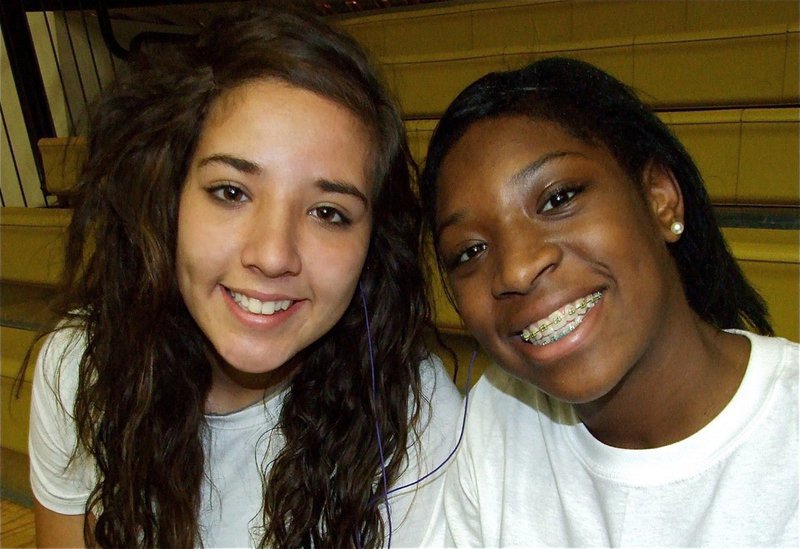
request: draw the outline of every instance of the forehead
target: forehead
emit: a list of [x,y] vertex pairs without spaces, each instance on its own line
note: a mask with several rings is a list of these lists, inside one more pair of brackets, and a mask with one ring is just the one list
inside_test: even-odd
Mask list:
[[523,115],[506,115],[482,119],[470,124],[447,153],[442,164],[442,173],[447,172],[464,164],[465,160],[472,164],[496,163],[500,158],[511,156],[531,156],[546,149],[567,147],[580,149],[593,147],[589,144],[572,136],[557,124],[553,122],[533,119]]
[[[518,192],[532,184],[534,173],[539,181],[553,181],[562,177],[592,174],[596,177],[601,175],[614,183],[629,183],[627,175],[607,148],[575,137],[553,122],[538,120],[522,115],[514,115],[483,119],[471,124],[443,159],[438,177],[436,210],[439,222],[467,208],[477,207],[484,209],[490,204],[513,204],[518,198]],[[472,197],[484,197],[477,201]]]
[[317,119],[322,123],[331,123],[350,130],[344,137],[355,135],[362,138],[368,138],[369,129],[360,116],[332,98],[292,84],[278,78],[264,78],[248,81],[224,91],[212,101],[204,126],[204,130],[220,125],[245,122],[251,125],[272,119],[277,121],[280,117],[291,116],[296,117],[301,121],[305,119]]
[[[467,191],[463,186],[487,182],[487,178],[507,180],[535,159],[554,151],[572,151],[582,153],[592,151],[596,148],[568,134],[555,123],[536,120],[520,115],[483,119],[471,124],[451,148],[442,161],[438,182],[438,202],[446,201],[454,195]],[[471,191],[480,190],[479,186]]]
[[335,174],[321,172],[344,171],[349,179],[352,175],[352,167],[358,165],[359,179],[364,178],[370,186],[372,179],[371,169],[375,145],[368,127],[348,108],[327,97],[278,79],[261,79],[247,82],[224,92],[212,102],[198,140],[195,159],[211,154],[225,154],[245,158],[265,167],[274,166],[276,162],[290,162],[309,171],[316,171],[320,177],[329,177]]

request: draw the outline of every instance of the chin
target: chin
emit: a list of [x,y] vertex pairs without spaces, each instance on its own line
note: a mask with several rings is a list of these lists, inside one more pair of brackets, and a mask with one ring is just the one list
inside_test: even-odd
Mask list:
[[556,384],[551,385],[550,390],[542,389],[556,399],[574,405],[583,405],[602,401],[613,395],[618,384],[610,380],[600,380],[596,383],[587,382],[575,387],[574,380],[567,380],[572,381],[571,386],[564,384],[560,386]]
[[[524,364],[513,369],[503,368],[511,375],[518,379],[535,387],[556,400],[575,405],[584,404],[599,400],[613,391],[615,383],[605,379],[591,379],[586,375],[584,368],[571,368],[568,364],[563,364],[543,366]],[[577,383],[580,378],[583,382]],[[582,374],[580,370],[584,370]]]
[[[229,346],[225,348],[215,346],[216,352],[228,367],[239,372],[247,374],[257,374],[264,373],[276,370],[291,358],[276,357],[274,352],[271,353],[267,350],[250,347],[244,342],[235,346]],[[243,349],[248,349],[244,353]]]
[[276,363],[272,360],[266,360],[262,357],[240,357],[229,360],[224,357],[227,364],[233,369],[244,374],[262,374],[272,372],[281,368],[287,361],[283,361]]

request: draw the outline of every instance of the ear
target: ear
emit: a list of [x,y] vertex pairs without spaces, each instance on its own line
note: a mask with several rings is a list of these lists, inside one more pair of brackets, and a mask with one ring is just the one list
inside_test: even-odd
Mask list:
[[676,242],[680,237],[680,233],[673,232],[672,227],[675,222],[684,223],[684,210],[683,199],[680,187],[671,170],[662,164],[651,160],[646,166],[643,173],[643,189],[654,219],[664,239],[668,243]]

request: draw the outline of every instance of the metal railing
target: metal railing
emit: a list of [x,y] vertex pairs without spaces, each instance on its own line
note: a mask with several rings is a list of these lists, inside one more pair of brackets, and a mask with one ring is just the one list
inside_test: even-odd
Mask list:
[[[89,106],[108,83],[114,79],[128,52],[117,40],[107,9],[103,2],[87,0],[3,0],[0,4],[0,19],[5,47],[2,52],[2,79],[0,105],[3,125],[0,185],[0,205],[5,206],[47,206],[55,203],[45,184],[45,173],[37,143],[44,138],[76,136],[85,133]],[[132,21],[122,25],[122,34],[132,35],[148,28],[140,22]],[[138,6],[147,2],[130,2]]]

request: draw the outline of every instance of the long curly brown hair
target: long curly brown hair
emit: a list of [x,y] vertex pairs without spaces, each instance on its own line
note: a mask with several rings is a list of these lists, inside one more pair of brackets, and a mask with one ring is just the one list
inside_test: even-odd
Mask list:
[[405,468],[407,445],[413,444],[420,399],[419,363],[426,355],[422,338],[430,316],[420,258],[420,205],[410,183],[416,169],[408,151],[402,119],[361,48],[352,39],[310,15],[281,8],[251,8],[213,23],[189,42],[140,58],[98,104],[92,119],[86,173],[71,199],[75,206],[67,247],[63,297],[57,312],[84,325],[86,339],[74,411],[81,445],[96,461],[98,482],[85,507],[97,520],[85,539],[109,547],[147,546],[186,547],[199,545],[197,521],[204,470],[204,405],[211,383],[211,345],[190,316],[178,291],[175,268],[178,203],[182,185],[209,107],[222,93],[254,79],[275,78],[320,94],[350,109],[373,132],[373,233],[360,283],[370,312],[377,391],[373,394],[364,312],[358,291],[338,325],[302,353],[302,366],[291,381],[278,424],[286,445],[265,472],[262,546],[297,547],[380,546],[387,532],[380,511],[383,489],[378,424],[390,485]]

